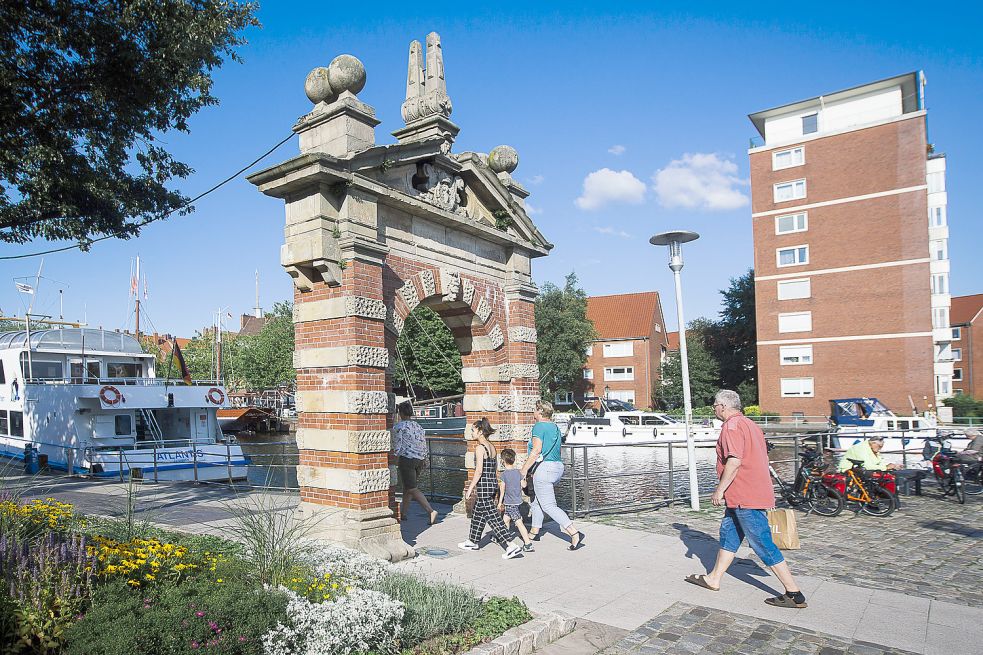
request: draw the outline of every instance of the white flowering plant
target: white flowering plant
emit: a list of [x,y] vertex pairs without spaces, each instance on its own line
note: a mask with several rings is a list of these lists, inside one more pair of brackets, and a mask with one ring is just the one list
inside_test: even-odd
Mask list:
[[382,593],[354,588],[348,594],[327,602],[314,603],[288,590],[287,623],[280,623],[263,637],[264,655],[352,655],[369,651],[385,655],[397,653],[399,649],[402,621],[405,610],[403,604]]
[[395,570],[390,563],[351,549],[334,546],[323,546],[312,550],[305,557],[306,563],[310,565],[318,575],[323,576],[328,574],[335,579],[343,579],[350,585],[356,587],[366,587],[374,584]]

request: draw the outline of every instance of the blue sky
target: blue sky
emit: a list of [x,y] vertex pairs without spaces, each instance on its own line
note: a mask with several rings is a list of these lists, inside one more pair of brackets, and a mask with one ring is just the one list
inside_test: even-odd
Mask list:
[[[241,65],[230,62],[214,76],[220,106],[203,110],[191,123],[192,133],[163,136],[174,154],[197,171],[178,187],[190,197],[208,188],[286,137],[294,121],[312,107],[302,91],[306,73],[345,52],[363,60],[369,81],[358,97],[374,107],[382,123],[376,130],[377,143],[393,143],[390,132],[400,127],[408,43],[436,30],[442,37],[448,88],[461,132],[453,149],[486,152],[503,142],[516,148],[521,160],[514,176],[530,189],[535,221],[555,246],[552,255],[533,263],[536,282],[559,282],[573,269],[590,295],[659,289],[670,326],[675,324],[671,277],[664,252],[647,244],[650,234],[675,227],[699,231],[703,238],[687,247],[683,276],[688,318],[717,315],[720,289],[752,265],[752,252],[746,148],[755,131],[745,116],[754,111],[914,70],[926,71],[930,142],[948,155],[951,286],[956,296],[983,291],[983,259],[977,255],[983,234],[977,208],[983,205],[983,138],[978,115],[983,102],[983,41],[976,32],[983,16],[980,5],[879,3],[823,3],[822,10],[802,3],[619,3],[580,5],[573,3],[347,3],[342,9],[323,2],[267,2],[258,14],[264,28],[249,31]],[[283,202],[263,196],[241,177],[199,202],[195,213],[152,225],[137,239],[99,243],[88,253],[70,252],[48,256],[36,311],[59,314],[59,289],[64,289],[65,315],[109,328],[134,327],[128,293],[131,259],[140,253],[150,286],[144,314],[158,330],[191,337],[220,308],[237,316],[254,306],[254,269],[260,272],[262,307],[291,296],[290,280],[278,264],[283,225]],[[24,299],[11,280],[37,272],[38,259],[0,260],[0,308],[6,314],[23,312]],[[256,168],[276,164],[298,153],[295,137]],[[45,249],[52,244],[0,245],[0,257]],[[695,180],[702,192],[686,192]]]

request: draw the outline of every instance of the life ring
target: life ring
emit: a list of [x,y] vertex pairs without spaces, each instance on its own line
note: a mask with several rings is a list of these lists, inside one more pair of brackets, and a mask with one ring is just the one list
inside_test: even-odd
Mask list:
[[578,426],[574,425],[571,430],[572,434],[575,436],[577,433],[577,427]]
[[622,434],[623,438],[626,438],[628,435],[628,431],[626,427],[623,427]]
[[225,401],[225,396],[221,389],[215,387],[211,387],[208,391],[206,395],[206,400],[211,403],[216,405],[220,405]]
[[657,427],[653,427],[652,431],[653,435],[653,438],[657,438],[658,436],[658,429]]
[[115,386],[107,385],[101,388],[99,392],[99,398],[104,404],[111,405],[116,405],[125,399],[122,394]]

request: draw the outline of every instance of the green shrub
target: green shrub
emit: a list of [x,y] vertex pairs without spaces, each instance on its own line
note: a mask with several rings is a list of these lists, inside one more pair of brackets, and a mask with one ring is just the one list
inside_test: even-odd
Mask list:
[[260,655],[263,651],[261,637],[278,623],[285,620],[287,599],[284,593],[264,589],[257,584],[235,581],[220,584],[197,580],[177,585],[166,585],[153,590],[134,590],[119,582],[100,586],[94,594],[91,608],[67,633],[68,644],[65,655],[132,655],[138,653],[173,655],[202,650],[220,655]]
[[743,412],[745,416],[752,417],[761,417],[761,410],[760,406],[756,405],[749,405],[745,407]]
[[964,395],[957,395],[943,400],[944,405],[953,408],[953,417],[983,417],[983,400],[977,400],[970,396]]
[[461,632],[475,625],[483,615],[482,602],[469,590],[456,585],[424,581],[412,575],[400,573],[392,573],[378,581],[373,588],[405,604],[405,612],[402,623],[403,628],[401,642],[404,648],[414,646],[435,636]]
[[516,597],[511,598],[493,597],[484,602],[482,615],[475,624],[474,628],[477,635],[483,639],[488,638],[496,638],[507,630],[529,621],[532,617],[526,605]]
[[309,535],[317,525],[317,521],[306,518],[296,510],[296,502],[269,494],[256,494],[242,499],[225,507],[232,520],[228,531],[242,546],[242,556],[260,582],[274,586],[286,585],[295,570],[309,560],[316,547]]
[[759,416],[766,417],[778,417],[781,415],[777,412],[769,411],[762,411]]

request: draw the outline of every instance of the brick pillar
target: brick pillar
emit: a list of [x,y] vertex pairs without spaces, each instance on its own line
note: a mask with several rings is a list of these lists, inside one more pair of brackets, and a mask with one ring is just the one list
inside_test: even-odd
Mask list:
[[394,561],[413,556],[413,550],[403,542],[392,509],[392,476],[389,460],[391,437],[386,425],[391,403],[386,386],[386,369],[390,360],[384,336],[386,311],[383,299],[381,264],[355,258],[342,271],[340,286],[315,285],[310,292],[295,292],[295,308],[298,426],[297,439],[300,452],[299,480],[303,514],[317,523],[316,533],[328,539]]

